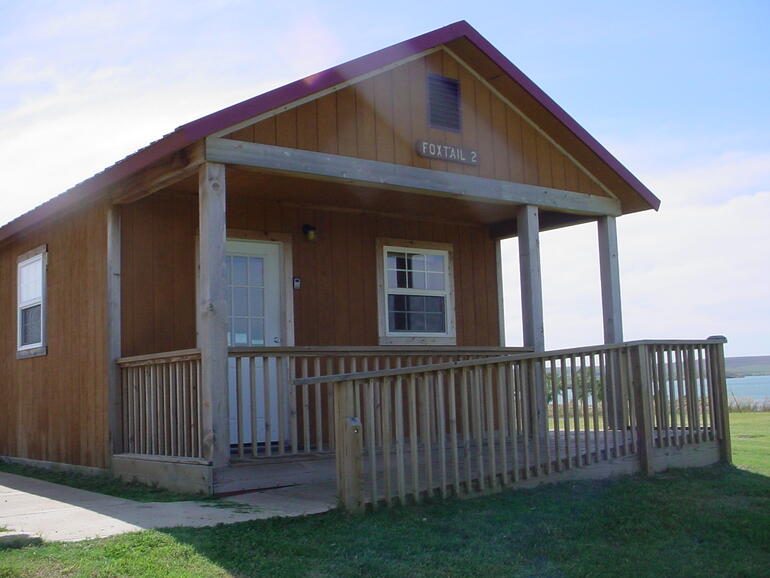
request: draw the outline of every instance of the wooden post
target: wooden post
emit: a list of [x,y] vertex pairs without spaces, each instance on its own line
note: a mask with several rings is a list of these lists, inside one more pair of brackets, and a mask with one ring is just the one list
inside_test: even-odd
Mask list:
[[[517,224],[519,248],[523,335],[523,346],[532,348],[536,352],[545,351],[544,336],[544,324],[539,234],[539,210],[537,206],[526,205],[519,207],[517,215]],[[535,392],[532,402],[535,412],[529,435],[548,436],[540,425],[545,423],[545,385],[542,367],[538,366],[534,372]]]
[[721,336],[712,336],[708,339],[715,341],[712,351],[716,354],[711,356],[713,365],[712,373],[715,377],[714,391],[717,392],[717,397],[719,406],[715,412],[718,416],[718,421],[720,428],[719,435],[720,457],[725,463],[732,464],[732,459],[731,442],[729,420],[729,402],[726,383],[724,349],[725,337]]
[[[604,344],[615,344],[623,342],[622,316],[620,290],[618,250],[617,245],[617,233],[615,217],[605,216],[599,218],[597,222],[600,269],[600,278],[603,316]],[[618,375],[618,370],[607,371],[607,396],[604,402],[610,407],[614,407],[617,402],[615,395],[617,390],[614,380]],[[614,417],[614,412],[610,412],[610,419],[607,425],[613,429],[617,428]]]
[[227,332],[225,260],[226,250],[226,204],[225,165],[206,162],[199,171],[199,266],[200,307],[199,346],[201,350],[201,387],[203,443],[203,455],[212,461],[213,467],[223,467],[229,463],[229,433],[227,355]]
[[520,207],[517,214],[517,219],[519,251],[523,333],[523,346],[532,348],[536,352],[544,352],[544,328],[540,255],[539,232],[539,210],[537,206],[526,205]]
[[[334,415],[337,443],[336,447],[337,491],[338,499],[343,508],[351,512],[363,512],[362,482],[363,474],[362,463],[363,441],[362,425],[359,417],[355,415],[355,382],[347,381],[334,383],[334,402],[335,408]],[[371,473],[376,476],[376,471]]]
[[649,367],[648,350],[646,345],[636,345],[627,350],[630,358],[632,378],[632,392],[636,409],[637,429],[637,449],[639,456],[642,475],[654,475],[652,428],[651,378]]
[[116,361],[122,356],[121,341],[121,224],[119,207],[113,206],[108,210],[107,233],[107,342],[109,417],[110,442],[108,449],[107,463],[111,463],[112,454],[124,452],[123,435],[123,418],[121,371]]
[[600,269],[601,287],[604,333],[604,344],[610,344],[623,343],[622,313],[621,304],[616,221],[611,215],[598,218],[598,234]]

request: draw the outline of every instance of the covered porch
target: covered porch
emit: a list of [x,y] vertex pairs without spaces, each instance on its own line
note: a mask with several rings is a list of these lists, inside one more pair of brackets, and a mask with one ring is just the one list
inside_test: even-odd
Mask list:
[[[621,206],[615,199],[376,162],[212,137],[206,142],[205,160],[159,189],[173,214],[197,209],[185,260],[194,259],[194,347],[124,356],[125,331],[114,321],[111,341],[116,362],[112,382],[112,469],[116,474],[186,490],[226,493],[304,483],[335,484],[340,501],[353,510],[367,504],[415,502],[432,495],[459,495],[578,475],[599,476],[639,470],[650,472],[672,464],[710,463],[729,456],[724,399],[723,340],[623,343],[615,221]],[[448,338],[401,341],[383,333],[383,309],[345,322],[371,328],[364,338],[330,344],[322,324],[297,344],[296,329],[310,311],[294,299],[304,280],[291,268],[310,247],[304,215],[320,215],[327,210],[393,220],[400,214],[447,231],[463,222],[486,233],[486,242],[460,236],[476,244],[454,274],[472,300],[484,295],[485,305],[471,304],[478,327],[468,318]],[[539,243],[540,231],[588,221],[597,221],[605,345],[545,353]],[[283,244],[279,307],[281,324],[272,340],[265,334],[262,346],[234,346],[226,268],[229,239],[251,239]],[[499,241],[513,234],[519,238],[522,347],[503,348]],[[111,319],[127,321],[126,280],[120,273],[128,251],[121,241],[121,215],[129,214],[144,197],[138,194],[114,209],[110,221]],[[361,283],[371,284],[378,300],[382,291],[381,266],[371,266]],[[275,218],[296,207],[301,212],[290,219],[292,232],[275,231]],[[255,206],[271,208],[257,229],[244,218]],[[496,260],[496,271],[478,278],[473,260]],[[406,241],[422,240],[423,228],[398,225]],[[350,262],[337,264],[348,284],[357,282]],[[325,226],[317,234],[333,235]],[[316,299],[317,309],[329,305]]]

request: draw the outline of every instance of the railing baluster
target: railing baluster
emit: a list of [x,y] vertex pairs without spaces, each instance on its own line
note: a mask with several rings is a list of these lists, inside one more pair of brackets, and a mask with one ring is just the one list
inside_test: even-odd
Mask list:
[[379,405],[376,409],[376,414],[378,417],[378,423],[381,427],[382,432],[381,437],[384,473],[384,496],[387,504],[393,504],[393,494],[391,482],[392,478],[391,445],[392,438],[391,425],[392,416],[391,413],[391,387],[392,383],[391,379],[386,377],[381,380],[382,386],[375,391],[379,393]]
[[456,370],[452,368],[448,370],[448,385],[447,383],[449,406],[449,419],[451,447],[453,478],[454,482],[453,486],[455,495],[460,495],[460,469],[458,447],[458,429],[456,399],[456,385],[455,381],[456,375]]
[[512,470],[513,468],[512,483],[518,482],[520,474],[519,465],[518,428],[519,428],[517,406],[521,402],[516,394],[516,382],[515,380],[516,362],[512,362],[506,366],[505,370],[508,401],[509,423],[509,428],[511,440],[512,454]]
[[503,486],[508,485],[509,476],[508,457],[508,439],[507,434],[508,430],[507,417],[507,402],[505,376],[505,366],[501,364],[496,365],[496,403],[498,411],[497,436],[499,441],[501,480]]
[[403,410],[404,406],[403,385],[403,377],[397,375],[395,378],[394,393],[396,437],[397,481],[399,501],[401,505],[406,505],[406,487],[405,478],[404,425]]
[[419,471],[417,409],[417,392],[416,375],[412,372],[409,376],[408,387],[408,405],[409,427],[411,469],[412,489],[414,498],[416,502],[420,503],[422,499],[421,491],[419,481]]
[[470,416],[471,410],[469,402],[469,391],[471,387],[468,368],[464,366],[461,370],[461,408],[463,427],[463,448],[465,467],[466,486],[465,490],[469,495],[472,491],[473,485],[472,463],[471,444],[472,437],[471,430],[471,421]]
[[444,373],[440,371],[435,374],[436,407],[437,437],[437,449],[439,456],[439,468],[441,481],[440,484],[440,490],[442,498],[447,498],[447,471],[445,439],[446,426],[445,419],[444,392]]
[[365,397],[365,422],[364,424],[367,434],[366,438],[368,455],[371,491],[371,503],[373,508],[376,508],[378,500],[377,471],[377,459],[376,442],[374,433],[375,427],[375,405],[374,401],[375,379],[369,379],[363,389],[363,393]]

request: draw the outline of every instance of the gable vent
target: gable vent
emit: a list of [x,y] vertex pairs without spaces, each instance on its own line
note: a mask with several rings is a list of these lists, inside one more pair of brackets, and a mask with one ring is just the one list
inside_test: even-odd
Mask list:
[[458,80],[433,74],[428,74],[428,92],[429,126],[438,129],[456,131],[460,131],[460,88]]

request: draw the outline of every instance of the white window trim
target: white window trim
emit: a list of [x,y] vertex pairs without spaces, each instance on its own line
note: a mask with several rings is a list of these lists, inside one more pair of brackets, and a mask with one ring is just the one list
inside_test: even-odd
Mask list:
[[[453,265],[453,248],[452,244],[398,239],[381,238],[376,241],[377,265],[377,282],[379,345],[456,345],[454,272]],[[386,254],[389,250],[402,250],[447,255],[447,269],[446,273],[447,287],[446,292],[442,291],[440,295],[446,295],[446,333],[427,333],[389,332],[388,323],[386,273],[385,269],[387,261]],[[431,294],[431,290],[425,290],[423,294]]]
[[[21,255],[17,259],[17,276],[16,280],[17,290],[16,324],[17,328],[17,359],[43,356],[47,355],[47,260],[47,245],[42,245]],[[22,303],[21,298],[20,273],[22,267],[34,261],[41,261],[41,298]],[[40,341],[32,344],[22,345],[22,310],[39,304],[41,308],[41,332]]]

